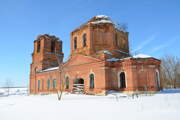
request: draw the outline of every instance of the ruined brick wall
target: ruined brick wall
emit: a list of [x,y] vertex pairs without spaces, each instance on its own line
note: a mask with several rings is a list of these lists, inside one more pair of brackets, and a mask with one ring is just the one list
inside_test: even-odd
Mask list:
[[[84,80],[84,92],[87,93],[93,93],[91,94],[99,93],[105,90],[105,76],[104,61],[99,60],[95,60],[89,59],[84,59],[84,56],[80,55],[75,55],[68,64],[63,67],[63,71],[62,76],[64,77],[60,79],[65,79],[63,78],[68,77],[70,81],[70,91],[72,91],[73,87],[73,83],[75,79],[80,78]],[[90,74],[93,74],[95,78],[94,84],[94,88],[92,90],[90,87]]]
[[[32,69],[38,68],[35,70],[39,71],[47,68],[52,67],[58,66],[58,62],[57,59],[61,60],[60,61],[61,64],[63,61],[62,43],[62,41],[60,41],[57,37],[48,35],[49,34],[43,34],[45,35],[41,35],[36,38],[38,39],[34,41],[34,50],[32,54]],[[51,46],[53,40],[54,42],[54,51],[51,51]],[[39,51],[37,50],[38,48],[38,43],[39,41],[40,45]]]
[[[108,90],[131,91],[147,91],[154,91],[158,90],[161,86],[160,82],[157,82],[157,72],[159,76],[160,61],[156,59],[152,58],[142,59],[135,59],[129,55],[129,51],[128,32],[117,29],[115,25],[107,17],[103,18],[92,17],[92,19],[78,28],[71,32],[71,54],[68,60],[63,64],[62,40],[61,42],[57,37],[45,34],[37,37],[37,40],[34,41],[34,51],[32,55],[32,60],[30,76],[30,92],[31,94],[56,92],[56,91],[61,89],[61,87],[65,82],[65,78],[68,77],[69,79],[69,88],[63,90],[66,91],[73,92],[74,81],[79,78],[84,79],[84,92],[90,94],[95,94],[107,91]],[[125,75],[126,88],[120,88],[120,74],[123,72]],[[59,72],[59,70],[45,71],[49,68],[58,66],[58,58],[61,68]],[[90,74],[94,74],[94,88],[90,88]],[[115,58],[121,58],[121,60],[115,61],[107,61],[108,58]],[[52,80],[56,80],[57,88],[53,88],[52,84]],[[49,79],[51,81],[50,88],[47,88],[47,83]],[[52,53],[52,41],[54,41],[55,47]],[[84,35],[85,35],[86,44],[84,46]],[[75,49],[75,37],[77,43]],[[39,52],[38,50],[39,42],[40,44]],[[111,55],[107,54],[107,50]],[[104,23],[100,23],[101,20]],[[126,57],[129,58],[122,59]],[[40,83],[40,86],[37,85]]]
[[[52,93],[57,92],[58,88],[59,90],[61,86],[60,85],[59,73],[57,69],[56,71],[51,71],[40,73],[38,73],[31,75],[30,81],[31,79],[30,86],[30,92],[31,94],[46,93]],[[56,87],[54,90],[53,85],[53,80],[56,80]],[[47,84],[49,79],[50,81],[50,87],[48,90]],[[40,88],[38,88],[38,81],[40,81]]]
[[62,41],[58,40],[60,39],[56,37],[51,35],[45,34],[37,37],[37,38],[34,42],[34,50],[32,54],[32,62],[30,68],[31,68],[30,73],[30,89],[36,89],[34,85],[36,84],[35,80],[37,79],[35,78],[37,74],[38,73],[45,69],[58,66],[58,60],[60,64],[61,63],[63,62],[63,57],[64,55],[62,51]]
[[[105,77],[105,66],[103,61],[99,61],[99,60],[94,61],[91,59],[86,59],[86,61],[84,61],[84,63],[81,61],[77,61],[77,59],[84,59],[84,56],[78,55],[73,57],[77,57],[75,58],[70,58],[73,59],[68,65],[64,65],[60,73],[58,70],[45,72],[33,74],[31,77],[30,92],[32,94],[43,93],[47,93],[56,92],[56,91],[61,89],[62,86],[60,85],[65,85],[65,78],[68,77],[69,79],[69,89],[65,89],[65,87],[63,87],[63,91],[67,91],[72,92],[75,79],[80,78],[84,80],[84,92],[90,94],[95,94],[100,93],[106,90]],[[52,80],[56,79],[57,81],[57,88],[55,89],[48,89],[47,86],[47,80],[50,80],[48,79]],[[93,74],[95,78],[94,85],[94,89],[90,88],[90,74]],[[41,80],[40,89],[38,89],[38,80]]]
[[[151,59],[128,59],[130,60],[126,60],[109,63],[108,66],[110,66],[107,71],[108,71],[106,77],[107,75],[107,87],[110,89],[114,89],[124,91],[153,91],[161,89],[162,87],[161,81],[159,81],[159,86],[158,83],[156,73],[157,72],[159,72],[160,65],[160,61],[159,60]],[[120,89],[119,86],[120,76],[119,76],[121,72],[124,72],[125,74],[126,86],[127,84],[126,88]]]
[[[94,21],[97,19],[92,19],[78,28],[74,30],[71,34],[71,55],[80,54],[82,54],[97,57],[98,59],[99,55],[99,52],[103,50],[107,50],[111,52],[112,52],[113,56],[110,57],[117,57],[122,58],[120,57],[125,57],[129,56],[129,49],[128,32],[121,31],[116,28],[115,28],[114,24],[110,23],[100,24],[93,24],[93,20]],[[86,34],[87,36],[87,46],[85,47],[83,47],[83,34]],[[77,39],[77,49],[74,48],[75,41],[74,43],[74,40]],[[124,52],[128,54],[124,54],[122,52]],[[120,52],[118,51],[123,51],[121,52]]]

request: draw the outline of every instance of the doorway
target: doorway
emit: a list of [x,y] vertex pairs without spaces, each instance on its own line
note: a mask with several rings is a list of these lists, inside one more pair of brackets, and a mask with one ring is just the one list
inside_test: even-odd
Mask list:
[[83,94],[84,92],[84,79],[80,78],[76,78],[74,81],[73,86],[73,93]]

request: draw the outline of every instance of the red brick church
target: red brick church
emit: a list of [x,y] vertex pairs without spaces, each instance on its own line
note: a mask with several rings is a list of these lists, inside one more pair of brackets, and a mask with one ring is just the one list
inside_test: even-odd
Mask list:
[[71,52],[69,57],[67,61],[63,63],[63,58],[64,54],[62,50],[62,41],[57,37],[52,35],[46,34],[38,36],[34,43],[34,50],[32,54],[32,61],[30,73],[30,94],[48,93],[52,93],[61,90],[69,92],[81,92],[87,94],[104,94],[110,90],[114,90],[126,92],[143,91],[158,91],[161,87],[159,75],[160,67],[160,60],[143,54],[132,56],[130,55],[129,50],[128,34],[125,30],[118,26],[107,16],[99,15],[94,17],[87,22],[71,32]]

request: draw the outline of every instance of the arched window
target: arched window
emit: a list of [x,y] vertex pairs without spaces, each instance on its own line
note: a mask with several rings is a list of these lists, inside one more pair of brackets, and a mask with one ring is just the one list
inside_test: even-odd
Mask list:
[[35,73],[37,73],[37,67],[35,67],[34,72]]
[[66,77],[65,80],[65,89],[69,89],[69,77]]
[[55,52],[55,41],[53,39],[51,42],[51,52]]
[[82,37],[83,41],[83,47],[86,47],[87,45],[86,41],[87,41],[86,33],[84,33]]
[[53,81],[53,89],[56,89],[56,84],[57,86],[55,78]]
[[120,83],[119,87],[122,88],[126,88],[126,86],[125,73],[123,72],[121,72],[119,76],[119,81],[120,79],[119,83]]
[[75,37],[74,40],[74,49],[77,49],[77,37]]
[[90,80],[90,88],[94,88],[94,74],[90,74],[89,76]]
[[40,39],[37,43],[37,52],[40,52]]
[[160,81],[159,72],[160,71],[156,70],[155,79],[156,80],[157,88],[160,88]]
[[48,79],[47,82],[47,88],[49,91],[50,87],[50,79]]

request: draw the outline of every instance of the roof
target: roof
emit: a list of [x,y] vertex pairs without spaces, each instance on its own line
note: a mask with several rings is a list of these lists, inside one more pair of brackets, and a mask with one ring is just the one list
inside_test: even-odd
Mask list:
[[137,54],[139,55],[134,55],[133,58],[153,58],[153,57],[148,55],[142,54]]
[[37,40],[42,37],[48,40],[54,40],[61,41],[59,38],[54,35],[46,34],[41,34],[43,35],[39,35],[37,36]]
[[[145,54],[138,54],[138,55],[135,55],[130,57],[125,57],[125,58],[110,58],[105,61],[108,61],[108,62],[115,62],[115,61],[119,61],[119,60],[131,59],[132,58],[132,59],[148,59],[148,58],[154,58],[155,60],[156,58],[152,57],[153,56],[145,55]],[[158,59],[157,60],[158,60]]]
[[113,21],[110,19],[111,18],[105,15],[98,15],[94,17],[87,23],[98,24],[110,23],[113,24]]
[[108,50],[101,50],[97,52],[100,53],[104,53],[104,54],[112,56],[113,54]]
[[110,18],[108,16],[104,15],[97,15],[94,17],[99,18]]
[[80,28],[85,26],[89,24],[96,25],[108,24],[112,24],[114,27],[116,29],[123,32],[126,32],[126,30],[124,26],[124,24],[119,24],[113,21],[112,20],[109,16],[103,15],[97,15],[95,16],[88,21],[84,24],[83,24],[79,27],[72,31],[72,33],[75,32],[75,31],[80,29]]

